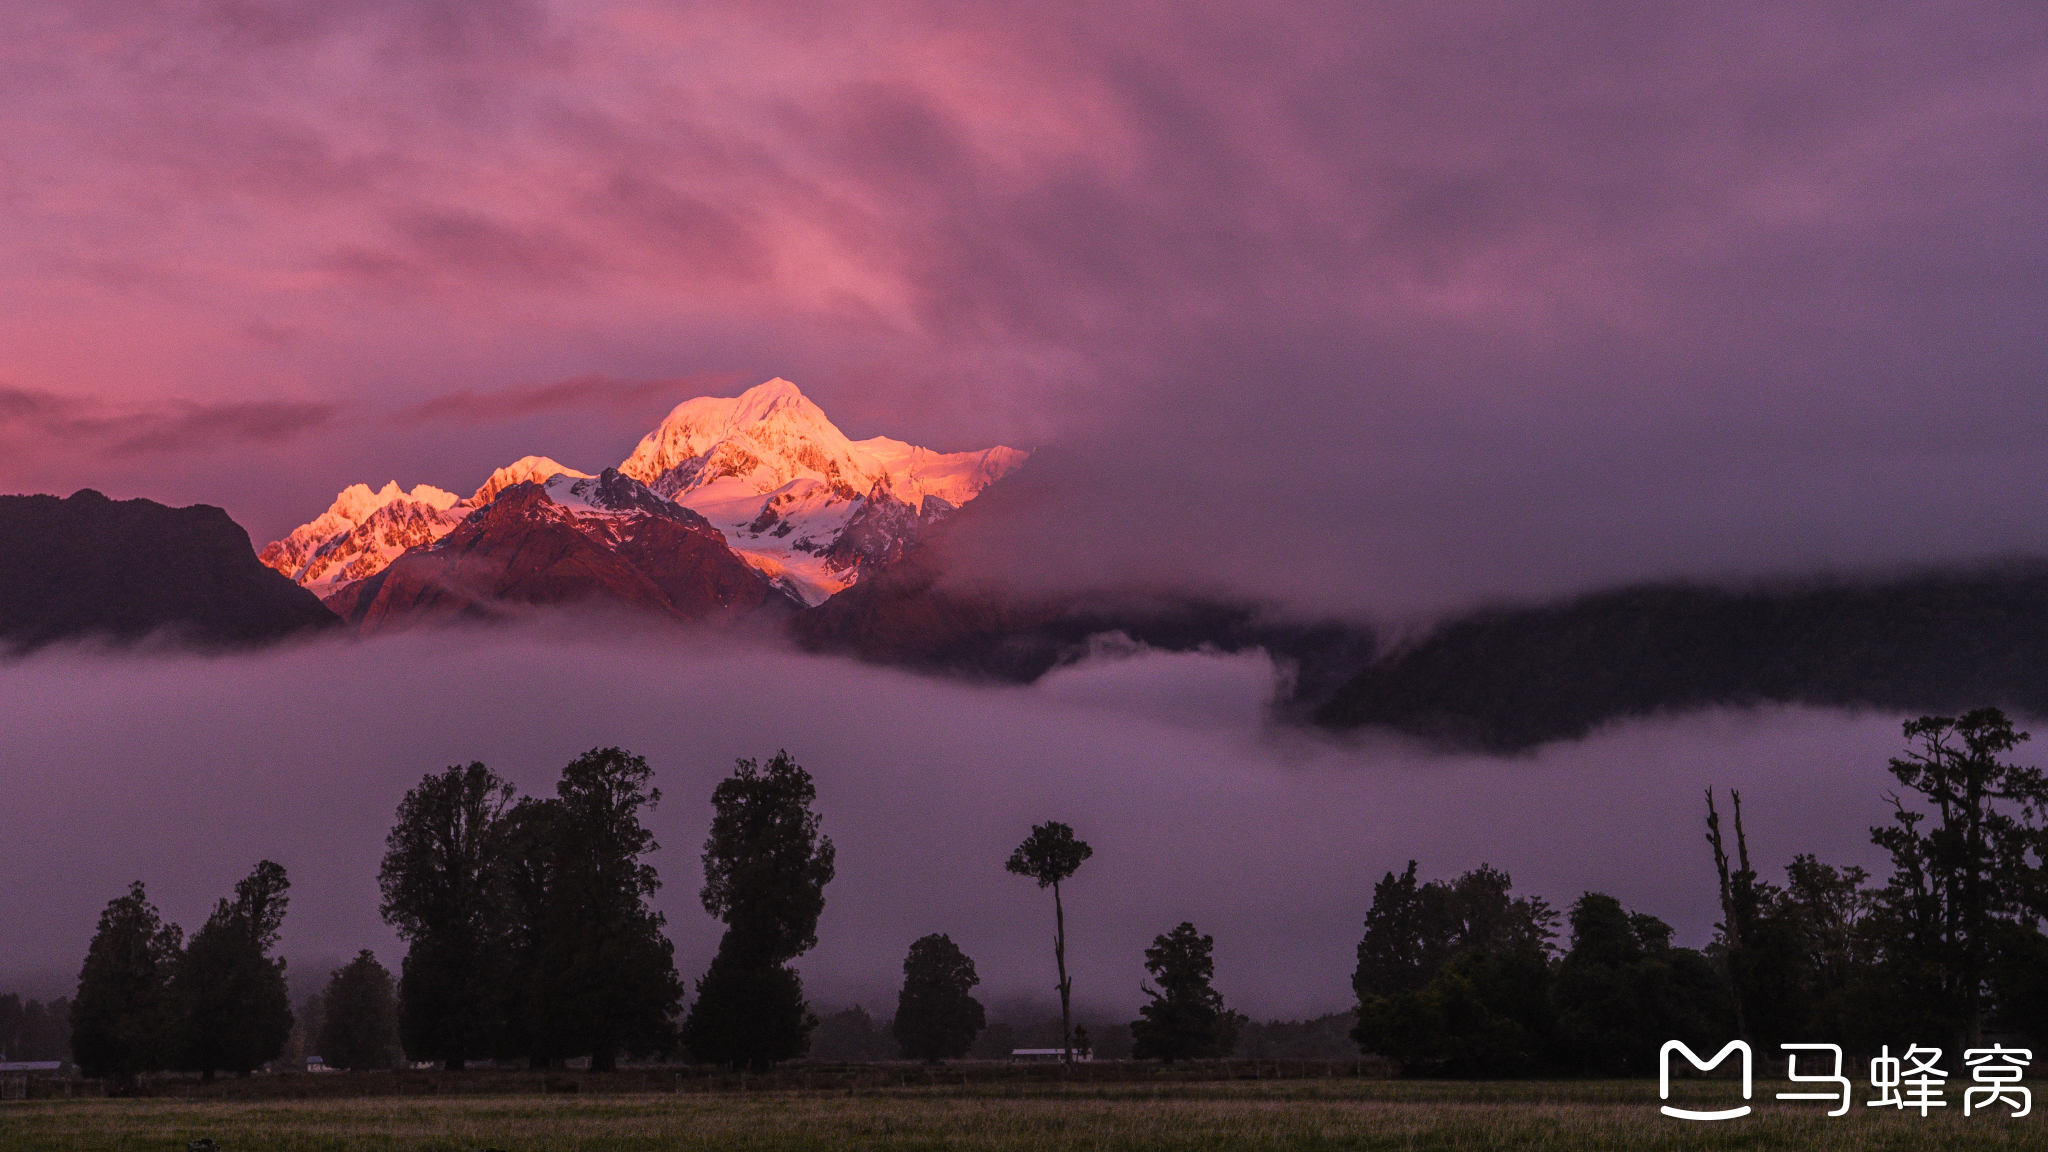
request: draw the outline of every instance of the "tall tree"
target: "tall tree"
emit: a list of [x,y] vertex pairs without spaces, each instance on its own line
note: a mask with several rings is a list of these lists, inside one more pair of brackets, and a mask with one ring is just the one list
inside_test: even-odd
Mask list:
[[574,1047],[590,1054],[594,1070],[612,1070],[621,1054],[639,1055],[668,1051],[677,1039],[673,1021],[684,991],[673,962],[673,946],[664,933],[665,918],[647,904],[661,886],[655,868],[643,858],[660,847],[639,817],[659,804],[661,791],[650,786],[652,771],[644,758],[613,747],[592,749],[565,767],[558,783],[552,816],[553,872],[546,902],[550,938],[543,948],[546,992],[573,1024]]
[[1904,723],[1904,736],[1916,745],[1889,763],[1894,776],[1934,811],[1909,810],[1903,797],[1893,795],[1894,823],[1871,831],[1872,841],[1890,852],[1895,872],[1880,897],[1895,967],[1965,1046],[1980,1044],[1990,989],[2001,952],[2029,947],[2039,917],[2048,913],[2048,781],[2040,770],[2000,759],[2026,739],[1997,708],[1980,708],[1958,718],[1928,716]]
[[496,990],[502,1015],[498,1045],[503,1055],[524,1057],[535,1070],[551,1067],[577,1054],[577,1022],[556,987],[558,975],[569,968],[570,931],[563,902],[558,900],[563,859],[562,807],[558,799],[523,798],[505,815],[499,845],[498,878],[507,910],[504,967]]
[[164,922],[139,880],[103,911],[79,976],[78,991],[69,1008],[74,1059],[86,1075],[127,1084],[139,1073],[164,1068],[171,1062],[172,1013],[168,987],[182,950],[182,931],[177,925]]
[[379,874],[382,916],[409,943],[400,978],[400,1026],[404,1048],[417,1058],[445,1061],[450,1070],[461,1070],[468,1060],[493,1051],[501,1021],[508,911],[498,885],[503,823],[514,789],[478,761],[425,776],[401,801]]
[[1366,916],[1363,935],[1358,948],[1353,984],[1361,1001],[1374,996],[1388,997],[1423,987],[1441,962],[1438,920],[1430,914],[1434,893],[1417,881],[1418,862],[1412,859],[1399,877],[1390,871],[1374,887],[1373,899]]
[[1071,877],[1092,854],[1092,847],[1075,837],[1071,828],[1064,823],[1051,822],[1034,826],[1031,833],[1013,852],[1005,864],[1008,872],[1034,879],[1041,889],[1051,886],[1055,899],[1056,920],[1055,955],[1062,1015],[1063,1061],[1071,1063],[1073,1054],[1073,1036],[1071,1022],[1071,982],[1065,963],[1064,918],[1060,887],[1061,882]]
[[1225,1009],[1221,995],[1213,989],[1213,937],[1198,934],[1191,922],[1184,922],[1170,932],[1157,937],[1145,954],[1145,966],[1158,986],[1143,988],[1150,999],[1140,1010],[1141,1018],[1131,1024],[1133,1058],[1167,1060],[1226,1057],[1234,1049],[1243,1019]]
[[318,1051],[328,1066],[351,1070],[390,1069],[400,1058],[397,1011],[391,975],[366,948],[346,966],[333,970],[322,998]]
[[985,1009],[970,993],[979,981],[973,962],[944,934],[932,934],[913,942],[903,964],[904,980],[891,1030],[906,1057],[932,1063],[965,1055],[986,1023]]
[[1750,861],[1739,791],[1730,791],[1736,852],[1729,854],[1711,787],[1707,791],[1706,838],[1713,851],[1723,917],[1709,954],[1725,965],[1737,1036],[1775,1050],[1777,1045],[1810,1034],[1820,990],[1815,962],[1814,926],[1808,924],[1806,906],[1779,887],[1762,881]]
[[221,1069],[244,1075],[279,1055],[290,1034],[293,1020],[284,972],[285,960],[269,955],[277,943],[288,904],[289,883],[284,867],[266,859],[235,887],[234,896],[221,899],[205,925],[194,933],[170,983],[180,1018],[180,1064],[200,1071],[208,1081]]
[[737,1066],[760,1067],[804,1054],[815,1019],[804,1002],[800,977],[786,964],[816,944],[816,927],[824,906],[823,890],[834,876],[835,847],[821,832],[813,779],[784,749],[764,766],[749,758],[737,761],[733,775],[718,785],[713,794],[714,818],[702,853],[705,883],[700,895],[705,909],[727,925],[716,957],[697,985],[697,996],[683,1027],[683,1040],[697,1059]]
[[1747,957],[1743,941],[1758,913],[1757,875],[1750,867],[1741,819],[1740,793],[1731,790],[1737,839],[1739,866],[1731,867],[1712,790],[1710,786],[1706,791],[1706,837],[1712,849],[1718,876],[1725,955],[1729,964],[1731,996],[1737,1035],[1747,1041],[1750,1035],[1744,1009],[1744,981],[1742,971]]

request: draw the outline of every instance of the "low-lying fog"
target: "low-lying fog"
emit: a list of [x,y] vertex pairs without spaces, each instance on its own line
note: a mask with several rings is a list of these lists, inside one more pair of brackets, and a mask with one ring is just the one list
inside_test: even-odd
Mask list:
[[709,793],[735,760],[788,749],[816,776],[824,825],[839,851],[817,949],[799,963],[814,1001],[891,1009],[907,944],[944,930],[976,960],[986,997],[1052,997],[1051,897],[1001,866],[1034,821],[1066,820],[1096,851],[1066,891],[1076,1000],[1123,1013],[1141,1003],[1142,948],[1184,919],[1217,937],[1217,985],[1232,1005],[1263,1019],[1343,1010],[1372,882],[1416,857],[1425,876],[1444,877],[1488,861],[1560,907],[1593,888],[1674,923],[1681,943],[1705,944],[1717,915],[1713,872],[1701,825],[1704,786],[1742,788],[1752,847],[1774,876],[1796,851],[1877,866],[1866,828],[1885,819],[1886,759],[1901,747],[1897,717],[1790,710],[1714,713],[1626,725],[1518,760],[1437,754],[1389,739],[1347,744],[1264,724],[1272,668],[1263,658],[1149,654],[1070,667],[1029,688],[969,686],[734,641],[581,633],[562,622],[520,630],[411,636],[220,658],[54,652],[0,666],[1,872],[0,991],[67,994],[101,907],[139,877],[168,916],[191,928],[258,858],[284,862],[295,885],[282,949],[303,970],[371,946],[395,970],[402,948],[377,916],[376,872],[395,804],[425,772],[480,758],[528,792],[549,790],[560,766],[588,747],[616,744],[649,757],[665,797],[650,819],[663,847],[655,857],[679,968],[694,981],[720,932],[696,900]]

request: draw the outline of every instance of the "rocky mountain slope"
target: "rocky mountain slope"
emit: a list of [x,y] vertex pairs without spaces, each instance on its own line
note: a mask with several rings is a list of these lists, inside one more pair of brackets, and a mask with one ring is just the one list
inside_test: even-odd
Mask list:
[[0,496],[0,645],[23,650],[70,638],[98,637],[129,642],[158,632],[174,640],[205,645],[250,645],[329,628],[339,623],[314,595],[259,562],[246,533],[219,508],[202,505],[174,509],[148,500],[113,501],[88,488],[64,500],[52,495]]
[[793,611],[801,605],[727,547],[722,535],[703,518],[609,468],[596,478],[557,473],[541,483],[522,481],[504,489],[435,542],[409,550],[369,578],[351,583],[329,598],[328,605],[361,634],[450,621],[496,619],[522,607],[580,605],[624,606],[686,621],[727,620],[767,607]]
[[[907,539],[950,514],[1025,460],[1026,453],[1004,447],[946,455],[884,437],[852,442],[793,384],[776,378],[732,398],[697,398],[676,406],[617,469],[620,474],[707,521],[739,558],[805,604],[815,604],[860,579],[864,572],[901,554]],[[406,493],[394,481],[375,491],[360,483],[344,490],[326,512],[263,549],[263,562],[323,597],[333,597],[352,583],[377,575],[407,552],[440,541],[514,485],[557,477],[592,478],[546,457],[529,456],[498,470],[466,499],[423,484]]]

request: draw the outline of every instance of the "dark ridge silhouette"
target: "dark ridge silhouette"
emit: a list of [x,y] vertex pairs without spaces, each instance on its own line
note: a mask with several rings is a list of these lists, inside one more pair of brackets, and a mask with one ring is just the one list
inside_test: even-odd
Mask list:
[[1554,740],[1579,738],[1608,721],[1717,705],[1795,704],[1943,713],[1991,703],[2033,715],[2048,715],[2048,561],[2020,561],[1989,568],[1929,573],[1866,583],[1827,581],[1734,589],[1669,582],[1600,592],[1550,605],[1485,610],[1451,620],[1413,646],[1387,654],[1360,671],[1313,711],[1315,722],[1334,728],[1382,726],[1458,746],[1514,753]]
[[161,631],[178,642],[205,647],[255,645],[340,624],[312,594],[259,562],[246,532],[220,508],[204,505],[173,508],[144,499],[115,501],[87,488],[64,500],[52,495],[0,496],[0,647],[24,651],[72,638],[102,638],[127,643]]

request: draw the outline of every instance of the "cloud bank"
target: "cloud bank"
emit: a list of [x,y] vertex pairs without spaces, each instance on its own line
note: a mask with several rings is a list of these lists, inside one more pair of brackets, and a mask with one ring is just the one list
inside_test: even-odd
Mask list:
[[12,878],[9,931],[0,937],[0,984],[33,980],[53,991],[74,976],[100,908],[140,877],[168,916],[189,927],[260,858],[284,862],[295,883],[283,948],[292,957],[346,957],[368,946],[394,967],[402,951],[377,916],[376,870],[397,801],[426,772],[480,758],[531,794],[549,789],[562,765],[589,747],[616,744],[649,756],[665,799],[653,816],[664,909],[683,973],[694,979],[709,961],[719,930],[695,899],[711,790],[736,759],[788,749],[817,777],[824,827],[839,849],[817,948],[799,964],[815,999],[888,1009],[910,940],[946,931],[977,961],[987,997],[1051,998],[1050,898],[1001,866],[1034,822],[1068,821],[1097,853],[1065,891],[1076,985],[1083,1003],[1135,1012],[1144,946],[1185,918],[1217,937],[1218,986],[1236,1006],[1261,1017],[1342,1011],[1373,881],[1412,858],[1440,878],[1489,862],[1560,907],[1593,888],[1674,923],[1684,944],[1703,945],[1718,914],[1710,856],[1700,836],[1704,785],[1742,788],[1753,848],[1771,873],[1801,850],[1837,863],[1878,864],[1865,830],[1884,819],[1885,759],[1900,747],[1896,719],[1790,710],[1711,714],[1623,727],[1517,760],[1437,755],[1398,744],[1332,744],[1267,729],[1261,719],[1273,672],[1264,659],[1150,655],[1082,664],[1028,688],[972,688],[735,642],[540,626],[526,630],[399,637],[368,646],[334,642],[229,659],[52,652],[0,666],[0,759],[17,766],[0,819],[0,868]]

